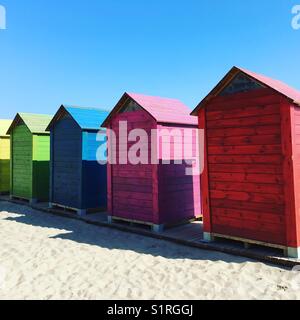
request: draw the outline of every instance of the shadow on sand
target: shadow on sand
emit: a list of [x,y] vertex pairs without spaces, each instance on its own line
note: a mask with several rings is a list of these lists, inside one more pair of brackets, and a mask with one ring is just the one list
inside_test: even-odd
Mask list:
[[53,239],[59,239],[73,241],[78,243],[101,247],[110,250],[122,250],[133,251],[140,254],[151,255],[155,257],[162,257],[168,259],[184,259],[197,260],[220,261],[227,263],[243,263],[253,261],[252,259],[222,253],[220,252],[204,250],[174,244],[170,242],[139,235],[133,234],[104,227],[100,227],[84,223],[84,222],[63,217],[57,216],[33,209],[26,206],[0,201],[0,211],[18,216],[12,217],[2,218],[3,221],[13,221],[17,223],[28,225],[40,228],[54,229],[57,234],[51,237]]

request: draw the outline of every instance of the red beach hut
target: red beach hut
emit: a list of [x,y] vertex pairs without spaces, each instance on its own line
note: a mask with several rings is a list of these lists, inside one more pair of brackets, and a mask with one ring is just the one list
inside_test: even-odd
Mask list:
[[234,67],[196,108],[192,114],[199,117],[199,128],[205,130],[205,168],[201,177],[201,188],[205,237],[209,241],[216,237],[221,237],[283,249],[289,257],[299,258],[300,254],[300,92],[293,89],[281,82],[240,68]]
[[[153,230],[159,232],[166,226],[171,225],[201,216],[200,195],[200,173],[187,174],[187,170],[191,165],[185,156],[183,161],[183,154],[189,154],[194,163],[198,161],[197,146],[197,118],[190,116],[190,109],[178,100],[147,96],[136,94],[125,93],[102,125],[108,129],[108,155],[110,163],[108,163],[108,210],[110,215],[109,220],[113,219],[145,224],[152,226]],[[142,161],[128,161],[132,153],[141,156],[142,153],[146,155]],[[133,148],[139,140],[140,146],[138,152]],[[183,135],[193,137],[188,141],[184,140]],[[138,137],[141,129],[144,133],[144,138]],[[110,138],[111,133],[115,135],[114,139]],[[116,147],[112,146],[115,139]],[[113,157],[115,162],[111,163]],[[138,129],[134,134],[134,129]]]

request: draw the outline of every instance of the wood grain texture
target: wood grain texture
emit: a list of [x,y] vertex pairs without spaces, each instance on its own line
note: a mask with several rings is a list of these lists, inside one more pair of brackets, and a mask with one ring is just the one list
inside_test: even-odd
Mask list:
[[11,172],[11,183],[12,181],[11,188],[12,188],[11,193],[14,196],[30,199],[32,198],[33,194],[32,186],[33,182],[33,169],[32,164],[33,142],[33,135],[28,129],[25,124],[21,124],[15,127],[11,134],[12,147]]
[[[186,171],[187,165],[174,165],[174,159],[178,159],[180,153],[181,159],[184,149],[184,142],[181,138],[184,130],[192,130],[198,128],[195,126],[176,124],[172,125],[168,124],[158,124],[145,110],[136,110],[115,114],[112,118],[109,125],[117,135],[117,164],[110,166],[108,173],[109,186],[108,198],[110,202],[110,213],[113,217],[155,224],[169,224],[180,221],[189,219],[201,214],[200,201],[200,184],[199,177],[186,177]],[[121,121],[127,121],[127,134],[133,129],[142,129],[147,131],[149,144],[145,144],[141,145],[141,152],[147,152],[148,162],[154,160],[153,164],[139,164],[137,165],[121,163],[119,157],[127,155],[127,152],[134,146],[136,142],[127,142],[126,136],[121,137],[119,131],[119,126]],[[185,146],[192,155],[197,153],[197,149],[195,144],[191,143]],[[158,129],[158,134],[151,139],[151,129]],[[171,163],[168,165],[162,164],[162,158],[167,159]],[[111,144],[107,145],[111,148]]]
[[[206,126],[207,138],[207,174],[208,178],[207,189],[209,190],[210,216],[203,220],[210,220],[210,228],[205,232],[210,232],[282,245],[286,245],[286,224],[285,213],[287,200],[284,194],[286,180],[283,169],[285,158],[283,151],[281,102],[281,97],[268,89],[266,90],[234,94],[224,97],[215,97],[198,116],[202,128]],[[206,121],[202,120],[206,117]]]
[[10,138],[8,137],[4,136],[0,137],[0,191],[1,193],[5,193],[10,191]]
[[[100,208],[106,208],[107,204],[107,167],[98,163],[96,155],[98,149],[101,145],[106,143],[104,138],[97,142],[97,136],[98,130],[92,130],[86,131],[79,126],[77,121],[83,125],[84,123],[87,127],[96,126],[97,119],[90,120],[87,115],[95,116],[95,110],[85,109],[86,110],[76,109],[76,120],[69,114],[64,113],[60,118],[53,122],[50,128],[51,132],[51,143],[52,147],[51,166],[52,177],[51,202],[67,207],[86,210]],[[105,160],[104,154],[100,160]]]
[[286,220],[286,234],[287,238],[286,240],[289,247],[298,248],[300,245],[300,217],[299,215],[300,201],[298,193],[300,192],[299,177],[299,161],[295,155],[299,152],[299,148],[296,142],[297,140],[297,134],[294,126],[300,123],[299,118],[297,118],[297,108],[293,106],[286,100],[282,100],[281,107],[282,123],[281,127],[282,131],[282,151],[284,156],[283,169],[284,178],[286,182],[285,185],[284,192],[286,204],[285,212]]

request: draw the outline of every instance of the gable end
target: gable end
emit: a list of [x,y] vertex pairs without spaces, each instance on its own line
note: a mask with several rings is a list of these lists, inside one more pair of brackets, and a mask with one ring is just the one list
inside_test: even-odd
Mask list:
[[239,73],[239,74],[235,76],[233,80],[218,94],[221,96],[225,96],[227,95],[239,93],[252,91],[265,88],[266,87],[259,83],[242,73]]

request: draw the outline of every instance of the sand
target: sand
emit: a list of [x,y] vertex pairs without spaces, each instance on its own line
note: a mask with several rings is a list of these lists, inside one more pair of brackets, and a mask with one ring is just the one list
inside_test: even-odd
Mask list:
[[27,207],[0,201],[0,299],[146,299],[279,299],[300,299],[300,273],[247,259],[210,251],[189,248],[158,240],[89,225],[79,221],[55,216],[34,210]]

